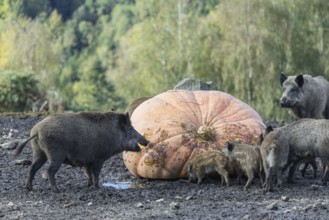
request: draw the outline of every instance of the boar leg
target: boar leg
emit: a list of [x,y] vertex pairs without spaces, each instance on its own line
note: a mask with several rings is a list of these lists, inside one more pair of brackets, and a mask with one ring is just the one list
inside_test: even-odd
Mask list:
[[328,177],[328,171],[329,173],[328,168],[328,164],[327,163],[323,163],[323,165],[325,168],[324,175],[323,173],[322,181],[323,185],[327,185]]
[[322,182],[324,178],[324,174],[329,171],[326,170],[328,170],[328,166],[324,164],[323,165],[323,173],[321,179]]
[[308,166],[310,163],[313,169],[313,178],[316,179],[317,177],[317,165],[315,159],[310,159],[310,161],[306,162],[302,170],[302,176],[305,177],[305,174]]
[[220,174],[222,181],[221,180],[222,184],[223,186],[223,178],[225,180],[226,186],[229,186],[229,180],[228,173],[225,169],[221,169],[216,171]]
[[29,171],[29,174],[27,182],[25,188],[31,191],[32,189],[32,182],[36,173],[44,164],[47,160],[47,158],[45,154],[40,150],[33,149],[33,161]]
[[313,178],[316,179],[317,177],[317,165],[315,159],[312,159],[310,162],[311,165],[313,169]]
[[89,186],[93,185],[92,176],[92,169],[91,165],[87,165],[85,166],[87,177],[88,175],[88,186]]
[[277,170],[277,186],[280,187],[281,187],[282,183],[282,177],[283,169],[279,168]]
[[248,179],[246,185],[244,186],[244,190],[245,190],[249,187],[252,182],[254,178],[254,173],[252,172],[248,172],[247,177],[248,175]]
[[272,184],[274,168],[272,166],[271,169],[270,167],[266,173],[266,177],[264,185],[264,191],[267,191],[268,192],[272,190]]
[[305,175],[307,168],[309,164],[307,161],[304,165],[304,166],[301,172],[303,177],[305,177]]
[[237,182],[239,186],[241,183],[242,176],[242,172],[239,168],[237,172]]
[[57,193],[59,192],[58,188],[57,187],[55,179],[55,175],[64,161],[64,158],[53,160],[55,159],[49,158],[48,157],[49,161],[49,166],[47,170],[48,178],[49,181],[53,191]]
[[263,161],[263,171],[264,177],[263,181],[264,179],[262,186],[264,187],[268,184],[269,176],[270,176],[269,172],[269,168],[267,163],[264,159]]
[[103,165],[104,161],[100,161],[96,163],[93,163],[92,165],[91,174],[94,188],[95,187],[99,187],[99,175]]
[[201,172],[197,172],[197,175],[198,179],[197,184],[200,184],[201,183],[203,179],[205,174]]
[[293,179],[295,171],[299,163],[297,162],[293,162],[289,169],[288,177],[287,182],[290,183],[294,183]]

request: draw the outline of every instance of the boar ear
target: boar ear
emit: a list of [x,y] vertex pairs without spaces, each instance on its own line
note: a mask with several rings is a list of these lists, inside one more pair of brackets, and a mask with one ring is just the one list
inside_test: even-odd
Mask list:
[[120,125],[129,125],[130,123],[130,121],[129,114],[125,113],[127,114],[121,114],[119,118],[119,121]]
[[280,77],[280,83],[282,87],[284,82],[287,78],[283,72],[281,72]]
[[130,123],[130,119],[129,114],[127,111],[125,114],[126,118],[128,118],[128,119]]
[[300,88],[302,87],[304,83],[304,79],[302,74],[299,74],[295,79],[295,81]]
[[266,134],[267,134],[273,131],[273,127],[270,125],[266,127],[266,132],[265,130]]
[[259,137],[259,145],[261,145],[264,139],[264,134],[262,132]]
[[233,150],[235,146],[233,143],[229,142],[227,142],[226,146],[227,144],[227,150],[229,151],[233,151]]

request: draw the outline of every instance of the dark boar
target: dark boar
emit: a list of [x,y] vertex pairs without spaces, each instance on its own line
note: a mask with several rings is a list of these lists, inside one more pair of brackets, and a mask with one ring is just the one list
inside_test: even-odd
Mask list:
[[314,77],[308,75],[304,75],[290,76],[288,77],[281,73],[280,80],[282,88],[284,89],[280,102],[281,107],[290,108],[293,114],[296,119],[305,118],[314,118],[318,119],[321,118],[322,113],[325,119],[329,119],[329,82],[324,78],[320,76]]
[[26,187],[28,190],[32,190],[32,182],[35,174],[48,159],[49,165],[47,171],[47,175],[53,191],[58,192],[55,180],[55,175],[63,162],[75,166],[81,166],[85,167],[88,177],[88,185],[93,185],[98,188],[99,180],[99,174],[105,161],[115,154],[125,151],[140,151],[138,144],[147,145],[148,141],[132,127],[128,114],[124,114],[113,112],[100,113],[94,112],[82,112],[80,113],[71,113],[55,114],[47,117],[32,128],[29,139],[15,149],[14,158],[20,154],[26,144],[31,140],[33,153],[33,161],[30,169]]
[[262,185],[263,183],[263,167],[261,155],[259,147],[247,144],[235,143],[227,142],[226,144],[227,152],[229,152],[229,156],[234,164],[237,166],[234,170],[237,172],[238,184],[240,184],[242,175],[245,174],[248,178],[247,182],[244,188],[245,190],[249,187],[252,182],[254,178],[255,174],[259,176],[261,180]]
[[227,169],[228,165],[229,158],[222,151],[218,151],[214,150],[215,151],[208,151],[199,155],[196,159],[191,162],[187,162],[187,172],[188,178],[190,182],[196,182],[196,180],[199,185],[200,184],[205,176],[213,173],[217,173],[221,176],[222,180],[222,185],[223,183],[223,179],[228,187],[229,185],[229,181]]
[[[326,168],[322,178],[323,184],[326,184],[328,177],[329,149],[329,120],[321,119],[302,119],[285,126],[274,130],[265,137],[261,147],[261,151],[263,159],[266,176],[265,184],[269,190],[271,188],[269,180],[271,179],[274,172],[279,173],[278,178],[278,183],[282,184],[282,170],[292,164],[289,171],[288,179],[292,180],[293,174],[297,165],[300,161],[313,159],[316,157],[320,158],[325,168]],[[279,174],[281,169],[281,175]]]

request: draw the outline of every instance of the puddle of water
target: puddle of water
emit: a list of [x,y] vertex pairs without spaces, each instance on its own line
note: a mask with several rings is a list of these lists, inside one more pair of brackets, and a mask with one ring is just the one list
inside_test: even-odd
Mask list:
[[106,182],[108,183],[104,183],[103,186],[107,187],[111,187],[116,189],[121,190],[132,188],[134,188],[132,183],[130,182]]
[[102,184],[102,186],[107,187],[116,188],[114,189],[120,190],[133,189],[140,188],[144,188],[145,186],[146,185],[135,183],[137,182],[124,181],[120,181],[118,177],[114,176],[109,176],[106,179],[105,183]]

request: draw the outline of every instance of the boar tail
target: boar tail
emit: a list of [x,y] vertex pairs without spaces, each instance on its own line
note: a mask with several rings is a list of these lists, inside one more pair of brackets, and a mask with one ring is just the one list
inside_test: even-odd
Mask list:
[[23,142],[18,145],[14,151],[12,155],[14,160],[15,159],[21,154],[21,153],[23,149],[29,141],[33,139],[39,135],[36,134],[32,136]]

